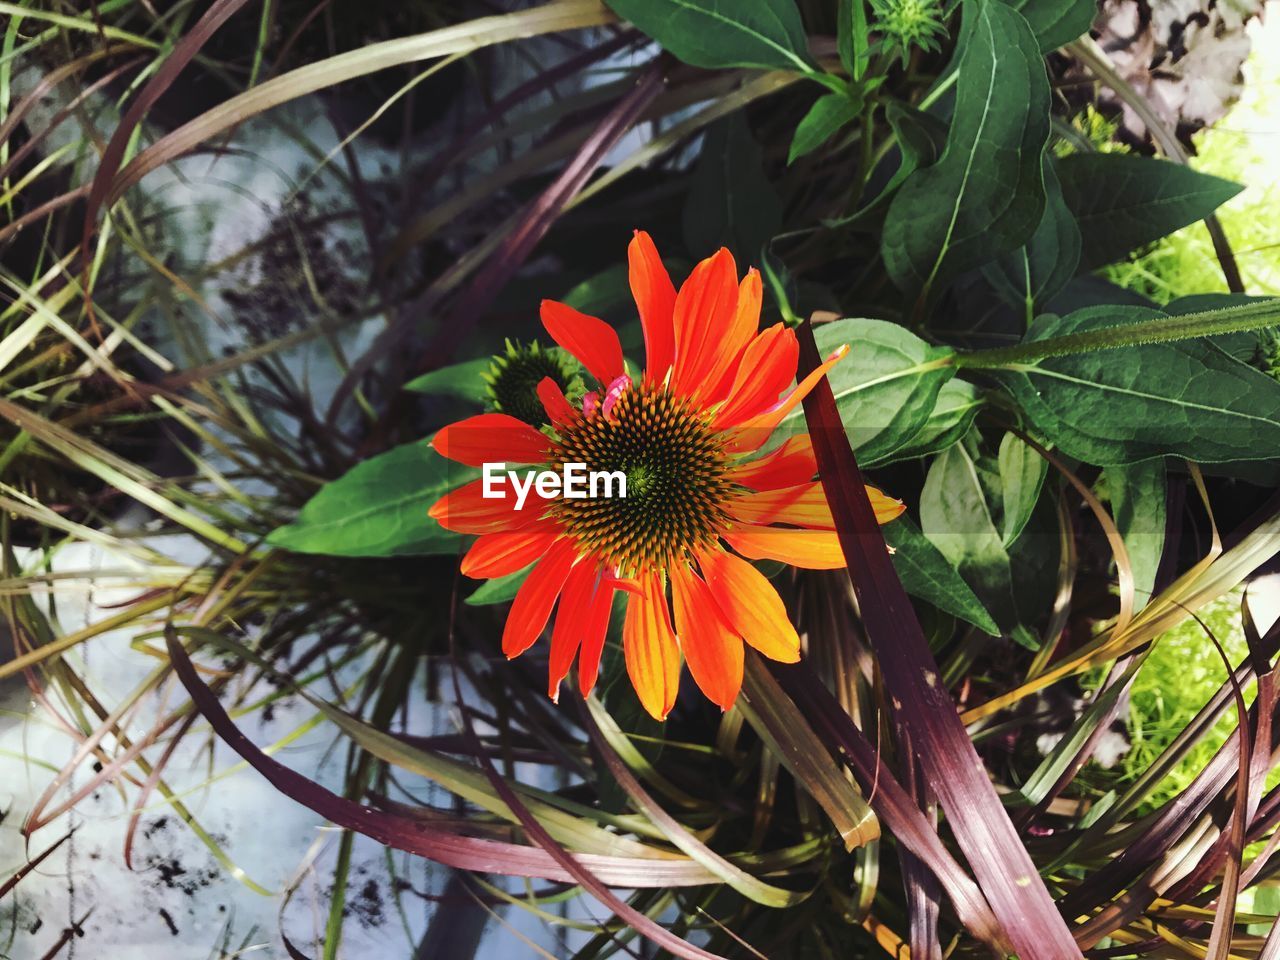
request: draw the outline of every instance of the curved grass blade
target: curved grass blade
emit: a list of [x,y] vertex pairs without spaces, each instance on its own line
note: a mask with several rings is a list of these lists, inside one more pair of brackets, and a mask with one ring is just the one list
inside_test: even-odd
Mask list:
[[[952,830],[994,912],[1020,956],[1059,960],[1076,960],[1082,955],[999,799],[948,692],[907,595],[895,571],[866,492],[856,459],[849,446],[830,386],[823,379],[803,402],[827,500],[830,505],[869,643],[876,656],[899,728],[909,735],[930,787],[937,793]],[[810,324],[798,328],[802,375],[821,363]]]

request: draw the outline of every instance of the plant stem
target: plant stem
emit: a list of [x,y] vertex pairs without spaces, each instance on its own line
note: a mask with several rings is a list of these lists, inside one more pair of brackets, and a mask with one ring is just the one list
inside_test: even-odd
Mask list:
[[993,369],[1037,362],[1043,359],[1148,344],[1165,343],[1261,329],[1280,325],[1280,300],[1268,300],[1228,308],[1162,318],[1100,329],[1088,330],[1002,348],[956,353],[954,360],[956,367],[971,369]]

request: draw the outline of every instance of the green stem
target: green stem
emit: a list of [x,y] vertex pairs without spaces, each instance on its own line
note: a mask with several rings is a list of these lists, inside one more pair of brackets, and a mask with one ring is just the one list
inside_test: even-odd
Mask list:
[[1078,332],[1042,340],[1022,343],[1012,347],[957,353],[953,361],[957,367],[971,369],[992,369],[1032,363],[1048,358],[1149,344],[1173,342],[1255,330],[1280,325],[1280,298],[1261,302],[1179,316],[1167,317],[1118,326]]

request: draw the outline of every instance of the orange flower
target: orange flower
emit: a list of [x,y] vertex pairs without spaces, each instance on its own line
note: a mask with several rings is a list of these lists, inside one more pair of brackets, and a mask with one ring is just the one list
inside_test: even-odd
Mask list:
[[[431,441],[440,454],[465,464],[520,462],[559,472],[565,464],[585,464],[588,471],[621,472],[627,479],[626,497],[556,498],[530,488],[520,510],[509,486],[493,486],[486,497],[482,479],[454,490],[431,507],[431,515],[450,530],[479,536],[461,563],[464,575],[494,579],[535,564],[513,602],[503,633],[503,653],[514,658],[535,643],[557,607],[550,649],[549,692],[553,699],[577,656],[580,689],[586,696],[595,683],[615,592],[626,593],[623,645],[628,674],[644,707],[662,720],[674,705],[682,657],[704,695],[727,710],[742,686],[744,641],[768,658],[792,663],[799,658],[799,638],[776,590],[748,560],[771,559],[810,569],[839,568],[844,562],[807,435],[793,436],[762,457],[756,454],[773,431],[846,351],[843,346],[794,388],[799,348],[794,332],[780,323],[758,333],[763,286],[754,268],[739,283],[733,258],[725,248],[698,264],[677,293],[648,234],[637,232],[628,249],[630,283],[643,327],[647,364],[640,379],[628,377],[619,338],[611,326],[559,302],[543,301],[541,319],[552,339],[578,359],[599,387],[574,407],[549,377],[537,387],[550,427],[544,432],[504,414],[485,414],[447,426]],[[868,487],[881,523],[900,515],[902,504]]]

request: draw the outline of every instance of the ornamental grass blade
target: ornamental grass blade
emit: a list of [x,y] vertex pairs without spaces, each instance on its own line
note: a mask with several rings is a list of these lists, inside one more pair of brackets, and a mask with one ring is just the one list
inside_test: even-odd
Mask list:
[[849,852],[881,836],[880,825],[865,797],[847,778],[848,774],[834,760],[799,710],[762,669],[758,657],[749,656],[744,697],[740,698],[737,707],[768,748],[827,814]]
[[[827,500],[830,505],[869,644],[877,658],[897,725],[908,734],[928,785],[936,793],[952,831],[992,909],[1018,953],[1025,960],[1075,960],[1082,955],[992,785],[945,686],[913,608],[896,573],[864,486],[857,461],[848,443],[830,386],[822,379],[803,403]],[[801,377],[821,363],[809,323],[799,327]]]
[[[529,845],[485,839],[453,832],[422,819],[381,811],[340,796],[269,757],[241,732],[210,688],[201,679],[173,629],[166,631],[167,649],[175,671],[201,714],[208,720],[215,733],[280,792],[337,825],[362,834],[386,846],[464,870],[580,883],[582,870],[589,871],[599,882],[612,886],[636,888],[645,887],[708,886],[720,880],[699,864],[686,860],[658,860],[586,854],[573,855],[574,871],[543,849]],[[527,808],[516,799],[516,809],[527,814]],[[695,955],[703,960],[712,955],[701,953]]]
[[872,744],[806,663],[783,665],[752,655],[745,660],[744,696],[753,702],[779,703],[789,698],[794,707],[804,704],[803,717],[824,744],[824,749],[837,754],[854,773],[881,823],[900,846],[930,868],[950,899],[957,918],[973,936],[1006,955],[1013,951],[983,894],[941,840],[935,828],[883,762],[876,746]]

